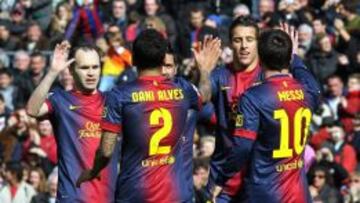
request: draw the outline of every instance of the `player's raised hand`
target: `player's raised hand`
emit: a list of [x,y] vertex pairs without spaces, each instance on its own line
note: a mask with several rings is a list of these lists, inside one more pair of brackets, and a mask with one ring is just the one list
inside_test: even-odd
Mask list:
[[83,171],[77,180],[76,185],[78,187],[80,187],[82,183],[92,180],[98,177],[99,179],[99,177],[96,173],[95,175],[91,169],[89,169],[84,171]]
[[70,46],[69,42],[65,41],[64,41],[59,44],[57,44],[54,51],[53,56],[51,63],[51,68],[50,70],[55,72],[58,73],[59,73],[65,69],[72,63],[74,62],[74,59],[72,59],[68,60],[69,51],[71,46]]
[[193,48],[192,51],[194,55],[195,62],[199,69],[204,70],[210,72],[215,68],[219,58],[221,54],[221,40],[218,38],[214,38],[211,36],[205,36],[204,40],[203,41],[198,48]]
[[298,54],[298,48],[299,44],[298,39],[298,31],[293,27],[295,26],[290,26],[286,23],[282,22],[281,24],[280,22],[280,29],[285,32],[290,36],[292,43],[293,48],[292,53],[293,54]]

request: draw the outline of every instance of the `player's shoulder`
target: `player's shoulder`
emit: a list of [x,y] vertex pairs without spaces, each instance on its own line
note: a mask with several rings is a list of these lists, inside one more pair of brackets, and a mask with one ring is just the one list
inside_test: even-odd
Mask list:
[[211,75],[212,79],[213,78],[221,77],[228,74],[229,72],[229,68],[227,68],[227,65],[220,65],[218,66],[212,70]]

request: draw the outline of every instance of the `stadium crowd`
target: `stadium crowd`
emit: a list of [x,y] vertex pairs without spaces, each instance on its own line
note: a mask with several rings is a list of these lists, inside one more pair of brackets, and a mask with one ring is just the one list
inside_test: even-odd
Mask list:
[[[233,61],[232,50],[229,45],[229,26],[234,18],[249,15],[255,19],[261,29],[278,27],[280,22],[286,22],[296,27],[299,33],[299,42],[298,53],[315,76],[322,88],[322,102],[313,116],[309,141],[306,146],[305,156],[310,192],[314,202],[332,203],[341,202],[360,202],[360,2],[355,0],[188,0],[90,0],[86,1],[78,0],[2,0],[0,4],[0,161],[1,168],[0,185],[0,202],[10,196],[14,203],[30,203],[55,202],[57,186],[57,149],[52,125],[48,118],[35,119],[26,114],[25,106],[30,96],[47,72],[55,45],[65,39],[73,46],[84,43],[95,44],[102,52],[102,73],[99,89],[105,91],[132,80],[137,77],[136,68],[132,66],[132,43],[140,31],[151,28],[157,30],[168,40],[175,53],[175,60],[178,68],[177,73],[198,86],[200,77],[194,61],[192,49],[196,49],[207,34],[218,37],[222,40],[222,52],[218,64],[227,64]],[[196,202],[207,202],[205,188],[209,174],[209,160],[215,149],[215,130],[216,116],[205,112],[198,124],[194,137],[193,170],[194,189]],[[54,85],[70,91],[73,86],[73,79],[69,71],[63,71]]]

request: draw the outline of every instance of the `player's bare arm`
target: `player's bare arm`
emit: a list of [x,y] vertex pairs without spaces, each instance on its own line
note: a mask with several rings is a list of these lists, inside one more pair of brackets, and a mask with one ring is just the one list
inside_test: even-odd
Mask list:
[[102,135],[101,142],[99,149],[97,151],[92,169],[86,170],[82,172],[82,173],[79,177],[76,184],[78,188],[79,186],[80,188],[81,183],[92,180],[93,179],[99,176],[100,171],[105,168],[109,162],[113,153],[117,140],[117,134],[112,132],[105,131]]
[[32,94],[27,104],[27,113],[31,116],[35,117],[39,117],[45,115],[49,110],[46,104],[44,103],[51,86],[56,79],[60,72],[67,68],[75,59],[68,60],[68,56],[70,47],[70,45],[67,41],[63,41],[61,44],[57,44],[54,51],[53,58],[51,62],[51,66],[48,72],[44,78],[40,83]]
[[211,71],[215,68],[219,58],[221,54],[221,40],[218,38],[213,38],[210,36],[205,36],[204,40],[203,41],[199,47],[199,49],[193,49],[194,56],[196,64],[198,67],[200,71],[200,75],[199,90],[202,96],[203,102],[208,102],[211,98],[211,88],[210,75]]

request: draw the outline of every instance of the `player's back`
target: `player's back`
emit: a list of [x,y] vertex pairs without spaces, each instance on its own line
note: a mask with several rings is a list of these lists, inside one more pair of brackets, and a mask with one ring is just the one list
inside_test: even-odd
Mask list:
[[113,90],[113,94],[117,94],[117,103],[120,103],[121,119],[123,138],[120,173],[117,185],[116,202],[184,202],[192,200],[192,194],[186,190],[188,181],[184,181],[186,177],[183,160],[184,156],[182,147],[184,147],[182,138],[185,128],[188,110],[192,108],[196,109],[198,104],[198,97],[196,92],[190,84],[181,79],[173,81],[160,77],[140,77],[138,80]]
[[[291,77],[287,75],[279,75],[268,78],[264,83],[250,89],[244,96],[250,100],[259,113],[260,122],[259,131],[257,138],[254,144],[250,160],[251,164],[249,171],[247,189],[250,198],[250,202],[284,202],[299,203],[310,202],[304,167],[303,152],[306,143],[312,112],[314,107],[313,96],[306,91],[301,84]],[[252,119],[244,117],[240,119]]]

